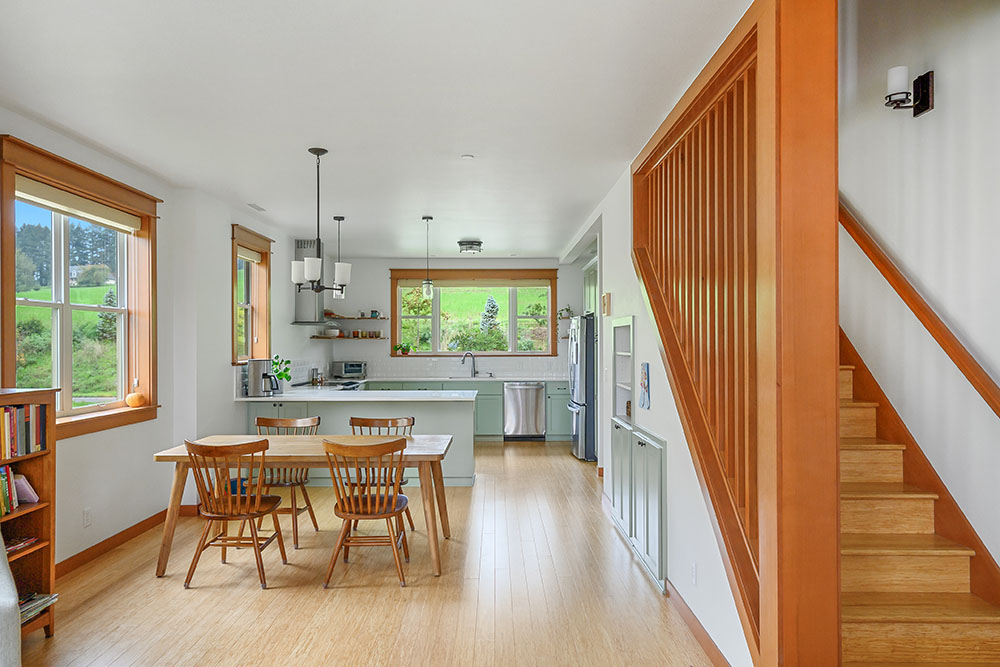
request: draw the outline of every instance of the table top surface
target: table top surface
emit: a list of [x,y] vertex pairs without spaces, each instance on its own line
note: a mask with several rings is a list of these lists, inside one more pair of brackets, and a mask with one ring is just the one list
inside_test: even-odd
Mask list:
[[[193,442],[204,445],[233,445],[265,439],[270,443],[266,456],[266,463],[285,464],[297,463],[327,466],[327,460],[322,444],[324,439],[346,444],[369,445],[396,440],[404,436],[318,435],[274,435],[264,436],[240,434],[236,435],[216,435],[206,437]],[[403,463],[417,463],[425,461],[442,461],[453,441],[453,435],[406,435],[407,445],[403,453]],[[185,446],[181,445],[154,454],[154,460],[158,462],[189,462]]]

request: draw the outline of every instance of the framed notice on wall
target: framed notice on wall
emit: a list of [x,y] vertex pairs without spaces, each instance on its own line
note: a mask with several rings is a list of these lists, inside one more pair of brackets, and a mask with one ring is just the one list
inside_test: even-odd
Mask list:
[[640,366],[639,400],[639,407],[646,409],[650,409],[649,362],[643,362]]

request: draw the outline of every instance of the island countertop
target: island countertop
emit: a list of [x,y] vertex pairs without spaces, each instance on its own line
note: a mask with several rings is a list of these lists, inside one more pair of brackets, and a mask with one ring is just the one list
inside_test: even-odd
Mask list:
[[478,392],[474,390],[454,391],[421,390],[346,391],[331,387],[302,386],[289,388],[282,393],[266,397],[241,397],[234,399],[240,402],[334,402],[357,403],[402,402],[474,402]]

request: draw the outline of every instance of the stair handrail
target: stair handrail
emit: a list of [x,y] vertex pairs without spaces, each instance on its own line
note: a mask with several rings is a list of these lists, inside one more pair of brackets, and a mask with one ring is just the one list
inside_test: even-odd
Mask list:
[[841,201],[839,208],[839,219],[840,223],[911,311],[998,417],[1000,417],[1000,387],[938,315],[864,226]]

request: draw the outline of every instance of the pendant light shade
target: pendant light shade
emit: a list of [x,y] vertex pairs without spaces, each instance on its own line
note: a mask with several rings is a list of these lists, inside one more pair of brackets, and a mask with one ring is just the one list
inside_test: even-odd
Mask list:
[[306,281],[313,282],[320,281],[322,276],[322,259],[318,257],[308,257],[304,259],[304,276]]
[[291,263],[291,281],[296,284],[301,284],[305,282],[305,264],[303,260],[293,260]]
[[334,264],[334,283],[338,285],[346,285],[350,283],[351,277],[351,264],[339,261]]
[[433,216],[422,216],[426,226],[426,252],[425,256],[426,266],[426,276],[422,283],[422,294],[425,299],[432,299],[433,295],[433,284],[429,274],[429,223],[433,220]]

